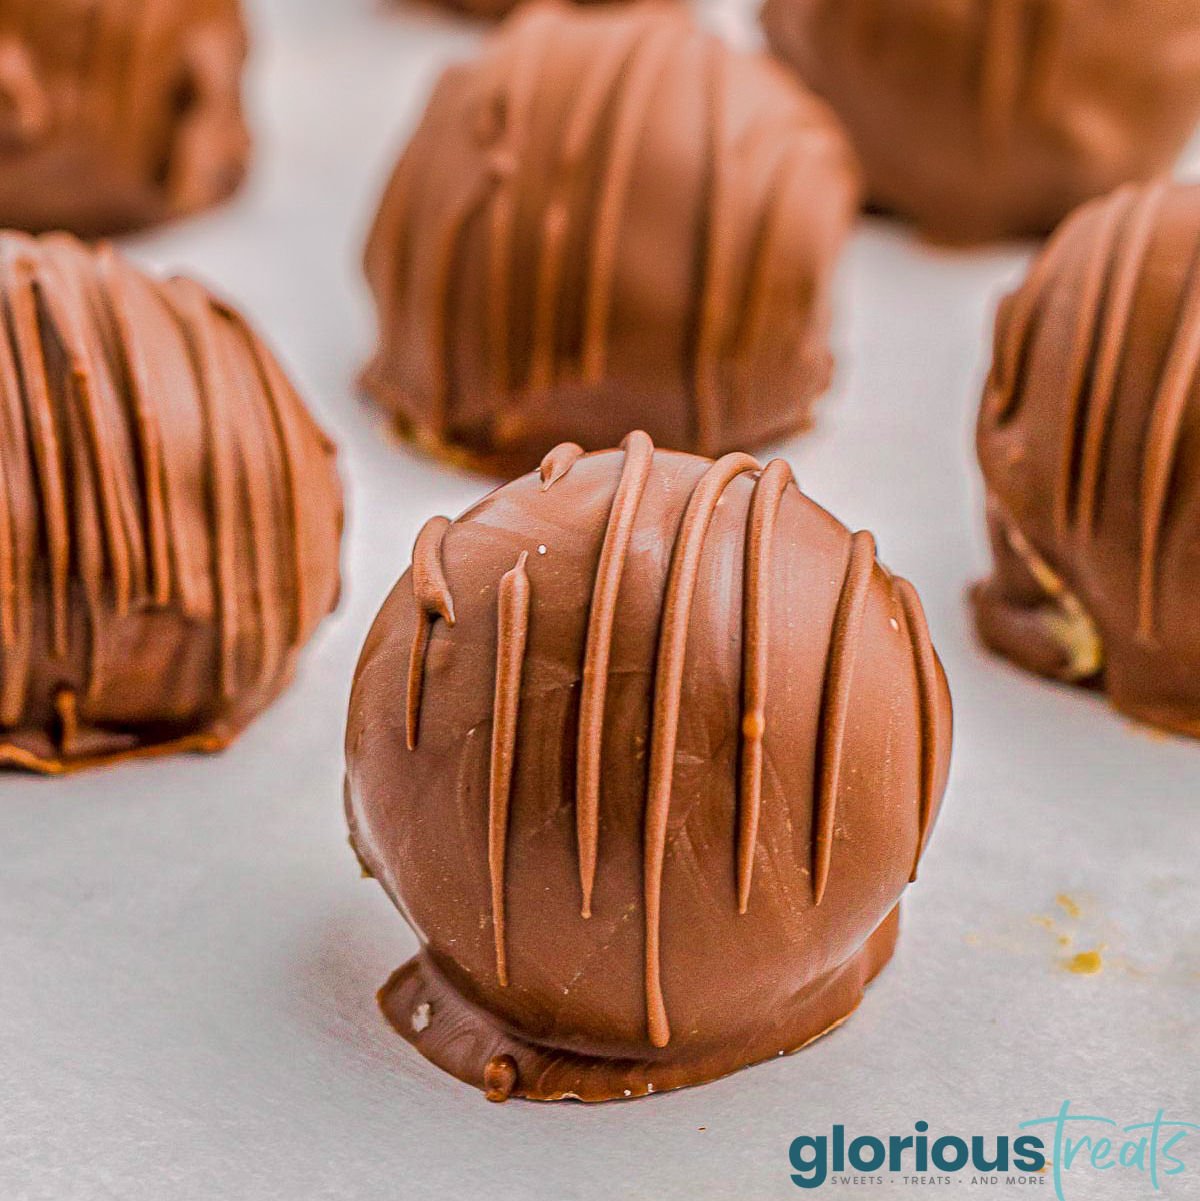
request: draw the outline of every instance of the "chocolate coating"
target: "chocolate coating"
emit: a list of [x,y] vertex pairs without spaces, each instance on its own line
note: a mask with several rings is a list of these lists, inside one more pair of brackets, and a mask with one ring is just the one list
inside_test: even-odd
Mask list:
[[128,231],[204,208],[230,195],[243,177],[249,142],[240,108],[240,77],[248,45],[238,0],[4,0],[0,5],[0,225],[37,232],[61,228],[87,237]]
[[236,312],[185,278],[158,283],[103,246],[93,252],[67,235],[0,234],[0,297],[5,321],[0,337],[0,764],[50,772],[175,749],[218,750],[290,681],[299,648],[337,599],[341,501],[332,445],[316,427],[273,358]]
[[1200,737],[1200,541],[1200,403],[1196,395],[1200,359],[1200,188],[1163,183],[1128,188],[1084,207],[1058,231],[1020,289],[1003,303],[996,324],[995,357],[980,416],[977,444],[988,492],[988,515],[996,561],[995,574],[974,593],[979,633],[989,646],[1038,674],[1104,688],[1119,709],[1151,724]]
[[642,425],[663,445],[710,454],[780,436],[801,427],[832,370],[827,341],[830,277],[857,200],[856,176],[844,138],[826,109],[766,58],[736,53],[697,27],[680,6],[649,3],[589,10],[540,1],[523,8],[491,39],[480,57],[445,73],[387,191],[367,249],[366,267],[379,309],[381,344],[363,382],[407,434],[435,450],[506,476],[533,468],[553,445],[568,439],[594,450],[613,445],[633,426]]
[[1127,181],[1147,179],[1168,167],[1190,137],[1200,113],[1200,8],[1190,0],[1163,0],[1150,4],[1103,3],[1098,0],[766,0],[762,19],[771,45],[842,117],[863,163],[873,204],[912,219],[935,238],[959,242],[1048,232],[1074,207]]
[[605,1100],[695,1084],[800,1047],[843,1021],[891,954],[897,932],[897,901],[915,870],[941,802],[950,749],[950,700],[914,589],[876,563],[871,535],[851,533],[799,492],[781,459],[762,469],[744,453],[712,460],[654,448],[645,433],[630,434],[621,448],[582,456],[578,446],[559,446],[536,472],[495,491],[454,523],[435,517],[418,536],[412,563],[377,616],[356,671],[347,732],[347,812],[354,849],[418,933],[423,947],[379,995],[395,1028],[435,1064],[492,1095]]

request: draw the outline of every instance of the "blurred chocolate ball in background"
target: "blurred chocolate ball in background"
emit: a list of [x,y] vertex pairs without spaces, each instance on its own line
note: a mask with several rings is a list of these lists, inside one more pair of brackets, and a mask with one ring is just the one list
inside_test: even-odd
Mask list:
[[237,312],[188,279],[153,280],[104,246],[94,251],[67,235],[28,236],[0,234],[0,296],[7,321],[0,339],[0,764],[52,773],[167,750],[219,750],[291,681],[300,649],[337,600],[342,507],[333,446],[313,422],[277,363]]
[[1200,187],[1158,182],[1090,203],[1060,228],[1019,289],[1003,303],[997,320],[994,361],[979,421],[978,445],[986,486],[996,571],[974,594],[978,628],[985,643],[1034,673],[1104,689],[1119,709],[1149,723],[1200,737],[1200,419]]
[[540,1],[522,8],[469,60],[444,74],[389,186],[367,248],[365,267],[378,305],[380,344],[363,382],[404,433],[436,452],[506,476],[530,469],[562,439],[596,450],[615,444],[630,427],[643,426],[663,445],[710,454],[764,442],[800,429],[830,377],[830,277],[858,203],[858,176],[845,138],[829,111],[767,57],[737,53],[695,25],[683,7],[657,3],[587,9]]
[[1194,130],[1200,111],[1200,7],[1192,0],[1158,0],[1154,4],[1114,3],[1109,0],[766,0],[762,19],[771,47],[842,117],[864,166],[870,203],[909,218],[934,238],[960,242],[1046,233],[1079,204],[1130,180],[1145,180],[1169,167]]
[[241,74],[248,46],[239,0],[38,0],[0,3],[0,225],[38,232],[61,228],[86,237],[125,232],[200,210],[231,195],[244,173],[250,143],[241,110]]

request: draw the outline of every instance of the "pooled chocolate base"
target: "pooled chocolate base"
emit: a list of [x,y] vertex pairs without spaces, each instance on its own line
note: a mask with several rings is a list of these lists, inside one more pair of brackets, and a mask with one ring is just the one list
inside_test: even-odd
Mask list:
[[380,1007],[392,1027],[437,1067],[486,1093],[489,1100],[502,1101],[512,1096],[541,1101],[572,1099],[589,1102],[631,1098],[706,1083],[753,1064],[797,1051],[837,1027],[856,1009],[868,984],[880,973],[894,954],[899,928],[898,904],[851,959],[796,996],[790,1008],[776,1011],[773,1022],[720,1047],[690,1048],[682,1037],[640,1059],[607,1059],[529,1042],[501,1028],[491,1017],[462,998],[422,951],[396,971],[377,995]]
[[21,741],[11,740],[0,741],[0,767],[13,767],[43,775],[64,775],[97,767],[110,766],[126,760],[147,759],[182,753],[216,753],[226,748],[236,737],[237,732],[226,730],[187,735],[174,739],[148,743],[140,742],[136,735],[122,735],[99,731],[80,730],[76,739],[62,738],[57,746],[41,735],[33,734]]
[[[592,386],[564,383],[514,409],[503,419],[441,432],[406,415],[415,411],[415,400],[397,383],[383,362],[376,361],[359,375],[359,391],[387,414],[387,430],[402,444],[449,466],[508,481],[540,467],[549,447],[574,440],[586,450],[599,450],[620,442],[631,427],[646,426],[654,441],[675,447],[692,441],[688,426],[671,417],[671,396],[609,384]],[[746,443],[762,444],[806,433],[813,428],[816,395],[800,399],[792,410],[779,414],[765,414]],[[832,358],[821,370],[822,382],[816,392],[824,392],[832,373]],[[711,449],[715,456],[740,449],[736,443],[726,442]],[[589,414],[590,428],[584,428],[580,414]]]
[[[237,741],[254,716],[255,708],[215,717],[199,728],[187,728],[184,722],[143,723],[125,728],[90,724],[79,708],[84,703],[74,691],[64,689],[58,695],[56,707],[57,720],[51,730],[32,727],[0,732],[0,769],[15,768],[46,776],[62,776],[128,761],[158,758],[178,754],[218,754]],[[269,694],[255,697],[255,707],[270,705],[294,680],[291,672]]]

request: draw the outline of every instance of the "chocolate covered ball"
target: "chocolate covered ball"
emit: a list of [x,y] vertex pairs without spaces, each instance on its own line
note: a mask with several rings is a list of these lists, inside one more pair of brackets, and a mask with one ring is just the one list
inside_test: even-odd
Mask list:
[[204,208],[230,195],[243,177],[249,141],[241,113],[240,84],[247,39],[237,0],[5,0],[0,3],[0,224],[36,232],[62,228],[86,237],[128,231]]
[[411,563],[374,622],[356,672],[348,722],[346,803],[353,847],[419,935],[421,951],[384,986],[380,1003],[394,1027],[433,1063],[496,1098],[622,1098],[694,1084],[796,1049],[841,1023],[894,951],[899,898],[914,874],[941,802],[950,747],[951,703],[914,589],[877,563],[871,535],[850,532],[798,490],[785,463],[660,451],[639,431],[616,449],[586,455],[573,443],[553,449],[539,469],[496,491],[454,522],[434,517],[419,534]]
[[974,592],[978,630],[987,645],[1037,674],[1104,689],[1119,709],[1145,722],[1200,737],[1200,447],[1200,279],[1200,187],[1161,183],[1127,188],[1084,207],[1059,230],[1018,291],[1003,303],[997,319],[994,361],[979,421],[978,449],[987,489],[988,520],[995,557],[994,575]]
[[160,282],[141,273],[106,247],[90,250],[67,235],[31,236],[0,234],[0,291],[6,323],[0,338],[0,764],[50,772],[176,749],[216,750],[226,744],[290,681],[299,650],[337,598],[341,502],[332,445],[316,427],[272,356],[236,312],[186,278]]
[[830,276],[857,201],[856,176],[845,141],[828,111],[767,58],[736,53],[694,25],[683,7],[652,2],[591,10],[539,1],[515,14],[475,60],[447,71],[391,181],[367,248],[367,271],[379,309],[380,346],[363,382],[406,434],[434,451],[504,476],[530,470],[560,440],[602,450],[641,424],[662,444],[712,454],[782,436],[805,425],[811,403],[829,382]]
[[1047,233],[1074,207],[1127,181],[1147,179],[1168,167],[1187,141],[1200,115],[1200,7],[1191,0],[1126,3],[1092,0],[767,0],[762,15],[769,43],[816,92],[828,99],[846,124],[864,168],[873,204],[911,219],[936,239],[967,241]]

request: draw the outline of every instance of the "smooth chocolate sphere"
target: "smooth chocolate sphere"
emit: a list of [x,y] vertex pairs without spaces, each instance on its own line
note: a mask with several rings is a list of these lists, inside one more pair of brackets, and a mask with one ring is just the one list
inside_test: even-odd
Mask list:
[[87,237],[125,232],[205,208],[229,196],[243,177],[249,142],[241,111],[240,88],[247,43],[239,0],[5,0],[0,3],[0,225],[36,232],[62,228]]
[[337,599],[341,501],[332,445],[312,421],[274,359],[237,313],[189,279],[150,279],[106,247],[92,251],[67,235],[30,236],[0,234],[0,292],[7,321],[0,342],[0,764],[51,773],[174,749],[218,750],[290,681],[299,649]]
[[1200,187],[1161,183],[1127,188],[1084,207],[1059,230],[1020,288],[1002,304],[996,323],[995,356],[979,421],[978,447],[986,488],[996,572],[974,595],[978,628],[985,643],[1034,673],[1104,689],[1119,709],[1153,725],[1200,737],[1200,473],[1200,279]]
[[380,345],[363,381],[406,435],[437,452],[504,476],[532,469],[555,443],[570,439],[591,450],[612,446],[633,426],[643,426],[663,445],[711,454],[780,437],[805,425],[812,402],[829,382],[830,276],[857,203],[857,178],[844,137],[828,111],[764,56],[739,54],[695,26],[684,7],[653,2],[592,9],[538,1],[517,12],[474,59],[444,74],[388,188],[367,248],[366,267],[379,312]]
[[762,19],[771,45],[817,93],[827,98],[846,124],[865,171],[873,204],[911,219],[933,237],[957,242],[1046,233],[1079,204],[1131,180],[1145,180],[1168,167],[1186,143],[1200,115],[1200,7],[1190,0],[1125,3],[1108,0],[766,0]]
[[419,535],[411,564],[375,620],[355,675],[347,734],[346,805],[353,847],[420,936],[421,950],[379,994],[388,1019],[433,1063],[492,1095],[607,1100],[694,1084],[799,1048],[844,1020],[894,949],[898,900],[913,876],[941,802],[950,748],[950,699],[914,589],[877,563],[870,534],[852,534],[798,490],[786,465],[733,453],[718,460],[654,449],[645,433],[632,433],[620,449],[584,455],[575,444],[554,449],[539,470],[497,490],[454,522],[434,517]]

